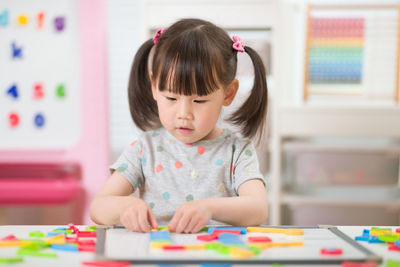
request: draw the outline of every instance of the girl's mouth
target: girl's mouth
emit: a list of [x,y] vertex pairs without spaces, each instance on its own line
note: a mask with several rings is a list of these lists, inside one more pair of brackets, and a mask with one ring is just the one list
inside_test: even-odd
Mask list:
[[185,134],[191,133],[193,130],[193,129],[181,127],[178,128],[178,129],[180,133]]

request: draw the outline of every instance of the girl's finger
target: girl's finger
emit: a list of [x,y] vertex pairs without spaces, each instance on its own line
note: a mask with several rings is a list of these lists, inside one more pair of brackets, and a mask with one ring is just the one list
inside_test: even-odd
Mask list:
[[158,227],[158,225],[155,217],[152,211],[149,208],[148,213],[148,218],[152,229],[157,229]]
[[130,230],[135,232],[139,231],[138,227],[137,214],[133,213],[128,217],[129,224],[131,228]]
[[130,230],[130,228],[128,224],[123,217],[120,218],[120,222],[126,229]]
[[183,233],[187,226],[190,221],[189,215],[185,214],[180,218],[179,222],[177,222],[176,231],[178,233]]
[[195,226],[196,226],[197,222],[194,218],[195,217],[190,217],[192,218],[189,218],[187,225],[184,230],[185,233],[192,233]]
[[192,233],[198,233],[205,225],[205,223],[204,222],[200,220],[200,221],[197,222],[193,229]]
[[176,232],[177,223],[180,221],[182,214],[182,213],[178,211],[180,210],[176,211],[173,217],[168,225],[168,226],[172,231]]
[[141,209],[138,213],[138,220],[139,228],[141,232],[148,232],[149,230],[149,223],[147,217],[147,212],[142,210]]
[[124,216],[121,220],[121,222],[125,227],[126,228],[131,231],[135,231],[136,229],[135,225],[135,221],[132,215],[127,215],[129,216]]

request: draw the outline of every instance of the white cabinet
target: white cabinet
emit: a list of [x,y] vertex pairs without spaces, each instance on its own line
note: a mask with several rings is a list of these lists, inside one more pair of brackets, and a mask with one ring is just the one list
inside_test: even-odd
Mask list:
[[[272,175],[271,186],[271,224],[281,224],[281,210],[284,205],[293,207],[298,206],[316,207],[315,211],[320,213],[318,207],[329,207],[333,206],[350,207],[371,207],[389,208],[398,213],[400,206],[400,193],[398,185],[399,173],[400,145],[399,141],[400,133],[400,108],[396,107],[388,108],[365,107],[361,108],[346,108],[342,107],[332,108],[319,108],[305,106],[289,108],[280,106],[278,120],[273,126],[272,138],[273,142],[271,171]],[[308,168],[318,169],[318,164],[330,161],[330,168],[321,168],[319,179],[325,182],[325,187],[312,182],[310,177],[309,185],[304,180],[302,185],[296,184],[285,190],[284,179],[284,168],[294,168],[294,166],[285,165],[283,161],[285,153],[299,154],[305,158],[305,153],[326,158],[303,161],[302,164],[309,164]],[[386,167],[369,175],[383,176],[375,178],[371,185],[367,183],[367,178],[365,172],[362,180],[357,180],[357,170],[352,171],[353,176],[348,175],[344,179],[349,179],[349,184],[335,183],[332,179],[331,175],[324,172],[340,172],[340,162],[333,162],[333,156],[345,158],[356,168],[361,172],[370,170],[369,166],[363,167],[356,155],[363,155],[365,164],[374,164]],[[288,177],[292,183],[296,183],[296,174],[290,173]],[[365,159],[365,155],[376,157],[375,161]],[[350,224],[344,218],[341,224]],[[329,176],[330,180],[326,180],[325,176]],[[302,175],[311,175],[309,172]]]

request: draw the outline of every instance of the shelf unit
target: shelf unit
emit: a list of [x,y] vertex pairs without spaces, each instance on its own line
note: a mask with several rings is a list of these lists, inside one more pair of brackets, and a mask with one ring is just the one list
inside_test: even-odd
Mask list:
[[[337,146],[317,145],[305,142],[298,144],[292,142],[299,138],[336,137],[391,138],[395,140],[400,138],[400,108],[396,107],[390,108],[340,108],[304,107],[282,107],[274,111],[280,114],[274,118],[280,118],[273,126],[272,138],[271,175],[271,203],[270,224],[281,224],[281,211],[282,205],[335,205],[356,205],[389,207],[400,209],[400,203],[399,199],[400,193],[398,184],[384,192],[380,193],[381,198],[371,201],[370,195],[376,194],[376,190],[387,190],[387,188],[380,189],[371,187],[365,189],[360,187],[327,189],[317,190],[284,190],[282,183],[283,177],[283,154],[285,150],[318,151],[361,151],[367,153],[375,153],[381,151],[396,153],[400,156],[400,146],[365,146],[361,145],[349,147],[345,144]],[[361,191],[359,199],[355,199],[350,190]],[[326,197],[329,192],[335,192],[334,196]]]
[[[388,186],[345,185],[333,185],[317,186],[305,185],[297,187],[285,188],[284,181],[284,153],[288,151],[340,152],[345,153],[357,151],[361,153],[375,153],[384,151],[396,154],[400,157],[400,107],[398,103],[369,103],[368,101],[348,103],[344,101],[322,102],[304,100],[301,91],[297,93],[293,80],[297,82],[301,81],[301,62],[293,62],[300,58],[296,54],[304,48],[296,38],[301,39],[293,26],[295,17],[301,12],[306,13],[307,9],[304,1],[295,3],[288,1],[282,1],[281,6],[280,24],[279,32],[277,49],[281,59],[278,63],[278,73],[275,81],[277,90],[275,95],[272,121],[270,171],[271,175],[270,204],[270,224],[277,225],[288,223],[283,220],[284,207],[290,207],[294,209],[301,207],[306,207],[317,212],[324,212],[324,208],[319,210],[316,207],[365,208],[389,209],[395,213],[400,214],[400,193],[399,182]],[[374,146],[360,143],[350,145],[345,142],[334,145],[317,143],[311,141],[319,138],[334,138],[344,140],[359,138],[366,140],[379,138],[393,141],[393,144],[381,144]]]

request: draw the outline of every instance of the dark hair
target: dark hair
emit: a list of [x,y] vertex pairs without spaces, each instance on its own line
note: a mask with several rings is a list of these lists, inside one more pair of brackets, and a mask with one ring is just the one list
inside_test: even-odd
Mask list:
[[[190,95],[195,94],[201,96],[208,95],[217,89],[228,85],[235,79],[237,66],[237,51],[232,48],[233,41],[224,30],[209,22],[198,19],[183,19],[170,26],[161,36],[155,46],[152,39],[147,40],[139,49],[135,56],[131,71],[128,90],[129,103],[131,115],[136,125],[143,130],[153,129],[161,126],[158,114],[157,104],[152,95],[151,84],[148,67],[149,55],[153,47],[154,52],[151,64],[152,78],[158,85],[160,91],[168,90],[178,94]],[[228,120],[241,127],[242,134],[247,137],[253,137],[264,124],[267,108],[267,94],[266,73],[261,57],[251,48],[245,45],[245,51],[251,58],[254,68],[254,83],[250,95],[240,108],[233,113]]]

